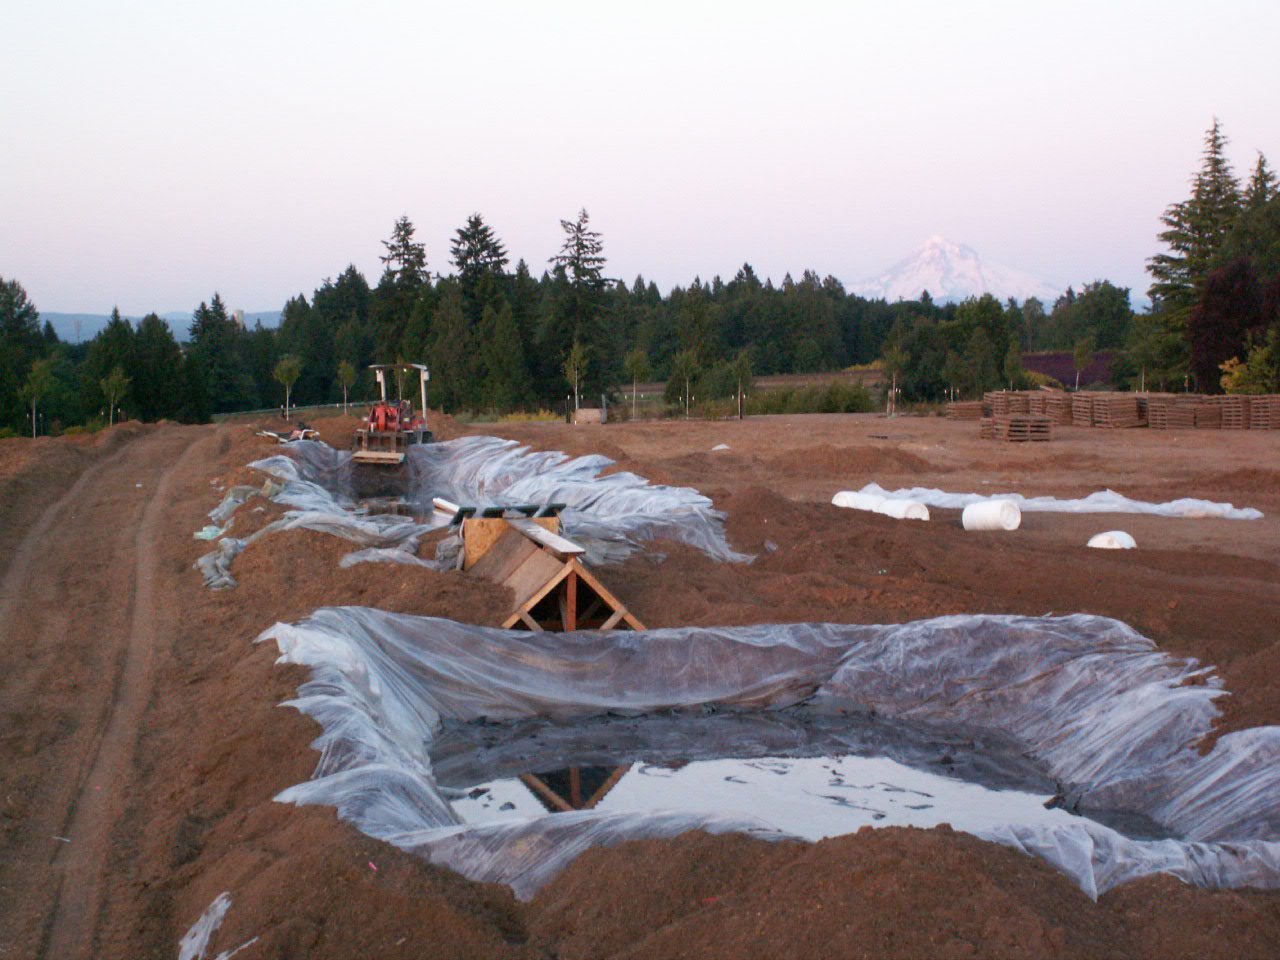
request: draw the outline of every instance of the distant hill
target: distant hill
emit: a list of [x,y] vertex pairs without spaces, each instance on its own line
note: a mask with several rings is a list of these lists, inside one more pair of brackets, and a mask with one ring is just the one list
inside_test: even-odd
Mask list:
[[[93,339],[106,325],[110,318],[109,314],[62,313],[40,311],[40,322],[49,321],[60,339],[67,342],[81,342]],[[170,327],[178,341],[187,340],[193,311],[170,311],[158,314]],[[252,329],[259,321],[265,327],[277,327],[280,321],[280,310],[245,313],[244,321],[247,328]],[[142,320],[142,316],[125,316],[136,326]]]
[[1061,290],[1027,273],[995,263],[984,262],[973,249],[935,235],[911,255],[878,275],[849,286],[850,292],[872,299],[883,299],[890,302],[918,300],[926,290],[935,302],[955,302],[989,293],[1002,300],[1012,297],[1020,301],[1036,296],[1049,308],[1060,294]]

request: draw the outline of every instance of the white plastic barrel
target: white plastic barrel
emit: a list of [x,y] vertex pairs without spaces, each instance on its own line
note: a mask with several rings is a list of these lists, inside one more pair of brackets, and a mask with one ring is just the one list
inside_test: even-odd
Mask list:
[[962,525],[965,530],[973,531],[988,530],[998,530],[1011,531],[1019,528],[1021,520],[1021,512],[1017,504],[1010,500],[989,500],[968,505],[964,508],[962,516]]

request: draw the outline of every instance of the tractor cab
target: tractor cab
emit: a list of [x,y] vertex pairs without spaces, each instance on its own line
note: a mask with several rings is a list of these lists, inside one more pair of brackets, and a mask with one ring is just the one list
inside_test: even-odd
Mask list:
[[[429,380],[429,371],[425,365],[403,363],[399,364],[375,364],[371,366],[380,389],[380,400],[371,407],[365,423],[354,432],[352,448],[354,463],[386,466],[397,466],[403,463],[410,445],[433,442],[434,436],[427,426],[426,413],[427,384]],[[416,413],[410,400],[402,396],[406,379],[416,374],[420,390],[420,412]],[[396,378],[397,399],[388,400],[388,374]]]

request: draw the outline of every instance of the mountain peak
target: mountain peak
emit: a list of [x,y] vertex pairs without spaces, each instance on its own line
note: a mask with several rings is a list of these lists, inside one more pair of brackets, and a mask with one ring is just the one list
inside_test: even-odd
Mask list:
[[989,293],[1002,300],[1011,297],[1021,301],[1034,296],[1050,305],[1062,291],[1027,273],[996,263],[984,262],[974,249],[939,235],[932,235],[912,254],[880,274],[852,285],[851,291],[865,297],[890,301],[903,300],[918,300],[926,290],[935,301],[957,301]]

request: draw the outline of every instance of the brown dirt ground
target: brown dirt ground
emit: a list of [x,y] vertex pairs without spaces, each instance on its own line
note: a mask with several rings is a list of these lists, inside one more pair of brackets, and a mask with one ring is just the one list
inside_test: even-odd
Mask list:
[[[172,957],[186,927],[225,889],[235,900],[214,952],[262,936],[242,957],[446,957],[1273,956],[1280,953],[1280,894],[1199,891],[1164,877],[1130,884],[1093,903],[1044,863],[946,829],[866,831],[808,846],[696,834],[589,852],[527,905],[501,887],[474,884],[359,835],[327,809],[282,807],[271,796],[312,772],[314,724],[278,703],[291,697],[304,672],[273,666],[273,650],[250,645],[261,629],[326,604],[358,603],[492,624],[507,610],[502,590],[464,575],[388,565],[337,566],[349,545],[313,532],[284,533],[252,545],[236,562],[237,590],[208,593],[190,565],[207,546],[190,538],[220,497],[209,480],[241,481],[243,464],[273,449],[241,424],[203,428],[123,425],[96,437],[0,444],[0,957]],[[638,557],[601,575],[649,625],[821,620],[885,623],[951,612],[1098,612],[1129,621],[1170,651],[1216,663],[1230,690],[1222,730],[1280,721],[1280,646],[1273,630],[1280,593],[1280,433],[1064,431],[1051,445],[982,444],[973,425],[934,419],[813,416],[574,427],[558,424],[478,425],[464,432],[496,433],[547,449],[605,453],[653,480],[698,486],[728,512],[732,545],[760,555],[752,566],[719,565],[680,545],[661,544],[665,562]],[[921,525],[831,508],[831,493],[868,483],[1077,495],[1107,486],[1148,500],[1197,495],[1260,507],[1268,517],[1255,522],[1029,515],[1016,534],[965,534],[951,511]],[[1134,533],[1139,551],[1085,551],[1089,534],[1118,527]],[[102,734],[134,708],[141,714],[127,745]],[[345,443],[350,417],[315,421],[330,442]],[[237,518],[237,534],[266,522],[250,502]],[[441,417],[445,437],[464,429]]]

